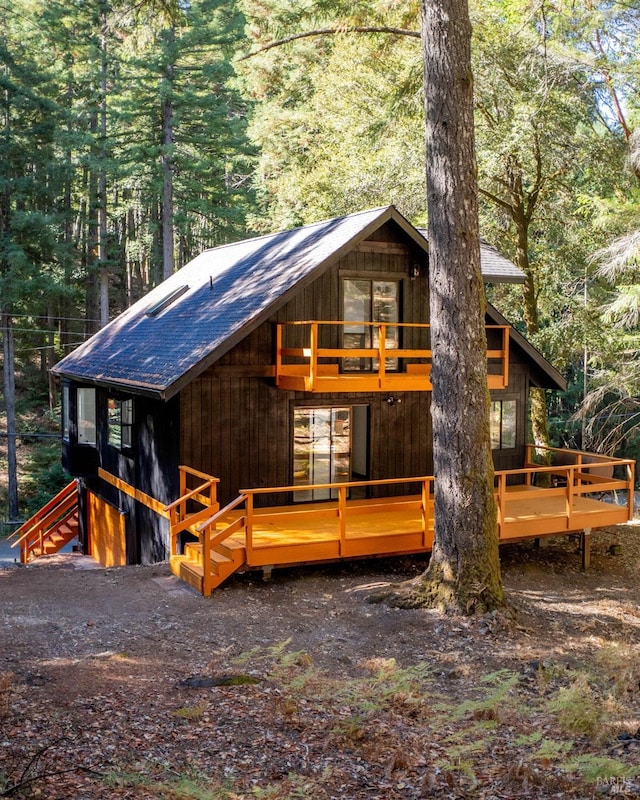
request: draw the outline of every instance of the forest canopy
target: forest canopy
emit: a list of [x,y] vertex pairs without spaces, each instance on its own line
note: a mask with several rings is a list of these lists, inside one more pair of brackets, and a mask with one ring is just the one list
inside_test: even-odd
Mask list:
[[[289,0],[151,0],[133,5],[107,0],[63,3],[16,0],[0,7],[0,80],[2,87],[0,154],[0,307],[4,364],[14,363],[20,389],[56,408],[56,387],[47,383],[47,367],[206,247],[391,202],[414,223],[426,224],[424,134],[419,2]],[[553,444],[587,447],[628,456],[637,455],[640,385],[638,366],[638,239],[640,156],[638,126],[640,9],[631,4],[601,2],[586,4],[495,0],[471,3],[481,234],[519,264],[528,278],[523,287],[488,287],[490,298],[571,381],[567,394],[538,398],[549,425],[545,434]]]

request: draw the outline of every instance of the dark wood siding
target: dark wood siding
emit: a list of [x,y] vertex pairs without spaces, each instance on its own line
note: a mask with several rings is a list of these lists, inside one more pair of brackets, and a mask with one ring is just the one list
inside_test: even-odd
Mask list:
[[[94,450],[99,466],[131,486],[164,503],[168,503],[177,497],[179,489],[178,457],[179,451],[180,403],[177,398],[166,403],[134,396],[133,447],[129,450],[119,450],[108,444],[107,401],[113,393],[99,388],[96,393],[97,427],[97,446]],[[153,563],[167,558],[169,553],[168,524],[167,520],[95,475],[83,478],[83,486],[112,506],[125,516],[126,528],[126,563]],[[81,508],[81,542],[85,545],[87,539],[86,510],[84,502]],[[118,399],[126,399],[131,396],[117,394]]]
[[[312,394],[279,390],[266,379],[220,379],[210,369],[181,393],[182,413],[192,413],[188,425],[183,425],[181,461],[189,465],[220,478],[219,493],[223,504],[235,498],[240,489],[290,485],[292,481],[292,454],[291,450],[293,409],[297,406],[367,405],[369,409],[369,475],[370,479],[419,476],[431,473],[430,393],[422,392],[401,393],[390,398],[386,393]],[[263,497],[263,504],[286,502],[288,498],[281,495]],[[193,413],[196,397],[200,399],[199,412]],[[219,413],[220,407],[229,409],[229,413]]]
[[[340,320],[342,316],[341,280],[346,276],[381,277],[400,280],[402,322],[428,322],[428,276],[425,256],[401,235],[394,224],[386,224],[369,239],[304,288],[269,321],[259,327],[181,393],[181,461],[220,478],[220,499],[223,504],[234,498],[240,489],[292,484],[292,420],[294,406],[366,405],[369,409],[369,448],[370,478],[405,477],[430,474],[431,468],[430,393],[401,393],[390,400],[387,393],[312,394],[277,390],[272,379],[257,376],[264,367],[275,364],[275,323],[302,320]],[[322,346],[339,345],[339,328],[322,330]],[[410,330],[402,344],[407,347],[426,345]],[[263,498],[264,503],[283,502],[287,499],[280,495]],[[411,279],[410,267],[417,264],[421,275]]]

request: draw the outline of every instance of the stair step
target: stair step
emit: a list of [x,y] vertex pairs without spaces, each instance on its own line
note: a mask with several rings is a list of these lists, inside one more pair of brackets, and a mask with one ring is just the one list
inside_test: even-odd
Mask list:
[[239,563],[243,561],[245,556],[246,550],[245,546],[243,543],[231,538],[229,538],[215,547],[221,553],[231,559],[235,563]]
[[173,556],[170,561],[172,571],[175,575],[201,593],[203,592],[203,567],[189,560],[186,556]]
[[[211,572],[216,575],[223,573],[230,574],[235,568],[236,560],[216,550],[212,550],[210,554],[211,566]],[[200,571],[203,571],[202,545],[198,543],[187,543],[185,547],[184,557],[187,562],[196,565]],[[232,570],[227,568],[232,566]]]

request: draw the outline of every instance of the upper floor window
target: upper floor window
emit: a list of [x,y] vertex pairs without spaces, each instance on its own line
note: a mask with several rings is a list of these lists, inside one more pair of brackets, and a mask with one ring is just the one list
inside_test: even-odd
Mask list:
[[[400,292],[399,281],[371,279],[351,278],[343,280],[343,320],[347,323],[386,323],[385,348],[399,348],[399,329],[389,323],[399,322]],[[379,345],[379,326],[372,325],[345,324],[343,342],[345,348],[356,349],[377,349]],[[369,371],[378,369],[378,359],[374,358],[348,357],[343,360],[344,371]],[[385,358],[385,369],[391,371],[398,370],[398,359],[394,357]]]
[[508,449],[516,447],[516,434],[517,402],[515,399],[503,400],[492,400],[490,411],[490,425],[491,445],[492,449]]
[[108,443],[119,450],[132,448],[133,438],[132,434],[133,428],[133,399],[121,400],[112,397],[108,397]]
[[77,418],[77,440],[78,444],[96,445],[96,390],[92,388],[78,388],[76,396]]

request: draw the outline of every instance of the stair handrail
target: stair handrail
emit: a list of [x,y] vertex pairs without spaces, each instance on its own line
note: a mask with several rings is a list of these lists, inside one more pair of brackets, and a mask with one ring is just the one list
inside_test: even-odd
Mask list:
[[203,581],[203,586],[205,593],[205,597],[210,592],[211,576],[211,552],[212,548],[226,539],[240,527],[244,527],[244,517],[239,526],[236,521],[212,537],[210,534],[212,527],[215,531],[215,526],[218,519],[228,512],[233,510],[247,500],[247,496],[241,493],[237,498],[196,526],[197,531],[202,545]]
[[76,506],[78,496],[74,497],[75,492],[71,492],[61,498],[57,504],[49,509],[47,513],[37,518],[34,522],[11,546],[13,548],[19,545],[29,538],[31,534],[48,529],[60,521],[61,517]]
[[17,529],[7,537],[7,541],[17,536],[21,537],[11,547],[17,546],[24,537],[25,533],[28,534],[29,530],[42,520],[63,501],[77,491],[77,480],[74,479],[62,489],[50,500],[28,519]]
[[[169,519],[170,531],[170,551],[173,556],[177,549],[177,535],[190,527],[205,517],[212,508],[218,509],[217,496],[217,485],[221,479],[183,466],[180,466],[180,495],[177,499],[163,507],[163,511]],[[201,478],[206,478],[205,482],[194,488],[187,490],[186,485],[186,473]],[[187,513],[186,505],[189,500],[193,500],[204,507],[191,514]],[[204,494],[208,491],[209,495]]]

